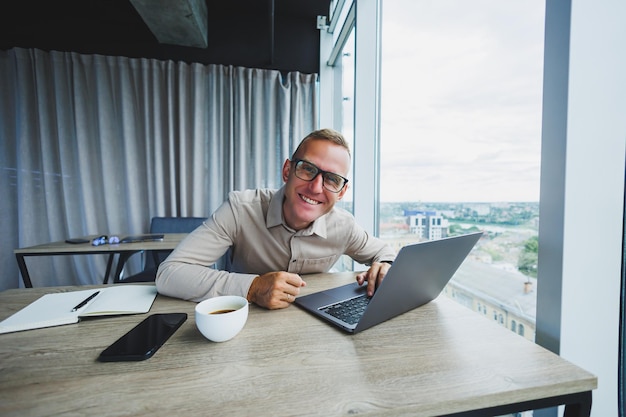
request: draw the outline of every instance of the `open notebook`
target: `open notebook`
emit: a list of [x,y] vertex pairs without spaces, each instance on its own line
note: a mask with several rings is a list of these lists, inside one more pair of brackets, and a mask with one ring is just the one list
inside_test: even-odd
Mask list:
[[118,285],[103,288],[46,294],[4,320],[0,322],[0,334],[47,327],[57,326],[76,323],[83,317],[145,313],[149,311],[157,294],[156,287],[152,285]]

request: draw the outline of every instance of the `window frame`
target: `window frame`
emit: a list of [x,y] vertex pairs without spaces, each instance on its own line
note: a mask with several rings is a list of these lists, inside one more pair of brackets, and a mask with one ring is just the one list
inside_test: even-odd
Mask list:
[[[375,236],[379,236],[379,227],[380,127],[380,112],[381,22],[381,14],[382,4],[380,0],[352,0],[341,0],[332,3],[328,26],[321,31],[320,46],[320,104],[320,127],[324,126],[339,127],[341,119],[341,69],[338,63],[340,53],[351,31],[355,29],[355,65],[358,70],[355,76],[354,141],[352,176],[354,180],[351,186],[354,194],[353,213],[357,222],[369,233]],[[358,26],[368,29],[359,31]]]
[[[619,315],[619,291],[621,264],[621,250],[624,213],[624,171],[625,161],[622,120],[626,105],[620,98],[626,96],[625,63],[618,59],[622,37],[615,35],[626,33],[622,23],[626,17],[626,9],[618,0],[604,0],[600,3],[584,0],[578,1],[572,9],[573,0],[546,0],[546,42],[544,56],[544,98],[542,139],[540,201],[541,223],[539,234],[540,284],[538,289],[537,322],[537,343],[584,367],[606,382],[594,395],[594,409],[600,414],[614,407],[616,402],[618,325],[606,329],[597,326],[597,322],[616,323]],[[374,103],[379,101],[379,82],[365,83],[377,79],[380,69],[380,43],[380,2],[376,0],[359,0],[354,19],[356,29],[355,158],[354,204],[356,220],[369,232],[378,236],[379,154],[379,114]],[[579,252],[585,236],[579,225],[588,221],[590,213],[596,212],[602,204],[602,225],[610,225],[601,241],[594,240],[595,262],[589,264]],[[330,27],[341,28],[347,10],[356,6],[356,0],[333,0]],[[321,125],[332,126],[329,116],[341,102],[341,96],[334,103],[322,94],[320,101],[326,108],[320,118]],[[596,142],[597,136],[590,132],[602,133],[604,151],[585,152],[588,141]],[[322,58],[320,85],[322,92],[332,79],[323,74],[328,71],[327,59]],[[604,312],[589,324],[580,310],[582,304],[585,314],[591,310]],[[589,300],[589,278],[604,282],[602,289],[594,285],[594,298]],[[597,68],[609,68],[600,80],[597,76]],[[555,415],[553,410],[540,410],[537,415]],[[603,191],[597,192],[598,187],[589,188],[589,184],[603,184]],[[374,42],[367,45],[368,31]],[[324,33],[322,37],[332,38],[332,33]],[[579,343],[584,333],[585,343]]]

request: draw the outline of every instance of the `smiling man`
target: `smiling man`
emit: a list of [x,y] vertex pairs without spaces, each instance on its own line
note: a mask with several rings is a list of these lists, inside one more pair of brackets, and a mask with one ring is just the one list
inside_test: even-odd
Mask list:
[[[284,308],[290,305],[306,283],[300,275],[329,271],[343,253],[359,262],[370,266],[368,270],[357,275],[357,281],[362,285],[367,284],[370,296],[384,277],[396,255],[394,250],[382,241],[370,235],[356,223],[354,218],[349,212],[335,207],[335,203],[344,196],[348,188],[347,176],[351,162],[350,149],[340,133],[330,129],[323,129],[311,133],[303,139],[290,159],[285,161],[282,169],[283,187],[278,190],[259,189],[231,192],[226,202],[209,218],[186,238],[159,267],[155,283],[159,292],[165,295],[196,301],[219,295],[239,295],[247,297],[249,301],[270,309]],[[228,271],[214,269],[214,264],[230,249]]]

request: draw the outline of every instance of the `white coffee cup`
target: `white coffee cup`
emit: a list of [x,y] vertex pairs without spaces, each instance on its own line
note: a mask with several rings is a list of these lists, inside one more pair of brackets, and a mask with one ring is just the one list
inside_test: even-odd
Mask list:
[[216,342],[221,342],[229,340],[235,336],[243,329],[248,317],[249,304],[246,298],[239,296],[217,296],[203,301],[196,305],[195,310],[195,318],[196,326],[205,337],[210,340]]

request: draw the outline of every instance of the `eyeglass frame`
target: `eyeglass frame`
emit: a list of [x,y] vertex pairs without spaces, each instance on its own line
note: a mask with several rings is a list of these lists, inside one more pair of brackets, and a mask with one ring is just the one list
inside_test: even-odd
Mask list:
[[[349,180],[346,178],[336,173],[322,170],[314,164],[306,160],[297,158],[289,161],[295,165],[293,171],[295,176],[299,179],[305,181],[310,182],[314,180],[321,174],[322,176],[322,184],[323,188],[330,192],[334,193],[338,193],[342,191],[345,187]],[[308,164],[316,169],[317,173],[310,179],[300,178],[296,173],[297,169],[297,165],[302,162]],[[325,174],[330,174],[339,177],[344,180],[343,184],[339,190],[333,190],[328,188],[325,184]]]

